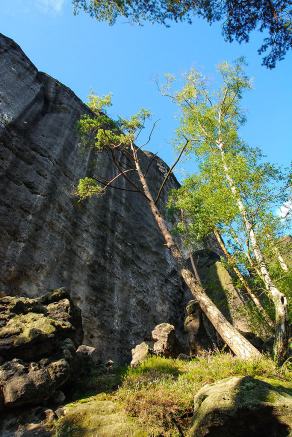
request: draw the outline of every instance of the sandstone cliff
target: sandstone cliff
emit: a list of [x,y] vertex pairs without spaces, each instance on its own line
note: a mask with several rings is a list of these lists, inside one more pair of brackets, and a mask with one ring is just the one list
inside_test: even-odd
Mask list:
[[[71,289],[73,298],[82,309],[85,338],[85,343],[93,345],[99,350],[103,359],[123,360],[127,358],[132,347],[147,337],[155,325],[162,322],[170,322],[182,331],[186,297],[179,278],[143,197],[138,194],[120,190],[112,190],[99,199],[93,199],[83,205],[77,203],[72,193],[79,178],[91,173],[105,179],[113,175],[112,164],[105,155],[99,153],[91,163],[90,152],[83,152],[79,146],[76,123],[82,113],[89,110],[72,91],[51,77],[38,71],[18,46],[10,39],[0,34],[0,171],[1,183],[0,210],[1,241],[0,246],[0,289],[3,294],[38,296],[49,289],[66,286]],[[166,165],[156,158],[150,168],[151,190],[157,191],[166,170]],[[176,179],[171,177],[165,191],[177,186]],[[145,167],[152,157],[149,153],[142,161]]]

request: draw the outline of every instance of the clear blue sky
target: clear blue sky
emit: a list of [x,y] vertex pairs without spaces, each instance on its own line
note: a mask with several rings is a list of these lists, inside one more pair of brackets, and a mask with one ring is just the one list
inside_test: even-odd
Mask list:
[[[242,136],[252,145],[260,146],[271,161],[283,165],[288,165],[291,159],[292,141],[292,60],[291,52],[273,71],[261,66],[261,59],[256,52],[263,36],[259,33],[251,34],[251,43],[242,45],[225,43],[218,25],[210,27],[205,21],[197,19],[192,25],[184,24],[173,24],[171,28],[148,24],[143,27],[137,27],[123,21],[111,27],[103,23],[98,23],[85,14],[73,16],[71,0],[0,0],[1,11],[0,18],[0,31],[16,41],[39,69],[53,76],[68,86],[85,102],[90,89],[101,95],[112,91],[114,104],[110,114],[127,116],[137,111],[141,107],[149,108],[154,115],[154,119],[161,119],[148,149],[157,153],[170,165],[174,156],[171,144],[177,122],[177,109],[165,98],[160,95],[155,84],[155,78],[163,78],[164,73],[169,72],[180,77],[192,67],[196,67],[215,81],[215,66],[223,60],[231,61],[244,54],[249,64],[248,71],[254,82],[254,89],[246,95],[243,103],[248,112],[248,122],[242,129]],[[190,168],[190,164],[183,164],[177,170],[177,177],[182,178],[185,168]]]

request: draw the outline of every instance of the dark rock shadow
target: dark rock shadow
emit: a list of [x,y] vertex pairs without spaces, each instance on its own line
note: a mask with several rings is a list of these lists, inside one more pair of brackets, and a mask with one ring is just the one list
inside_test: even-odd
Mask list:
[[248,375],[240,380],[234,402],[234,410],[228,413],[220,412],[223,416],[220,420],[224,422],[222,426],[215,425],[209,428],[208,437],[289,437],[291,429],[288,424],[284,423],[280,418],[285,414],[283,405],[277,408],[270,398],[271,394],[271,390],[275,391],[284,392],[291,394],[291,389],[290,391],[281,385],[275,386],[262,381],[256,380]]

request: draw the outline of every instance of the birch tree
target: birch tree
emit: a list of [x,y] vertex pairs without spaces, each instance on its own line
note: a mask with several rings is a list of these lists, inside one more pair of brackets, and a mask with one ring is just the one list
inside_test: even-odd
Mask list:
[[[181,125],[178,131],[178,139],[186,138],[188,142],[187,153],[194,155],[199,161],[205,174],[216,185],[214,175],[217,179],[217,183],[220,187],[219,192],[221,196],[225,193],[222,198],[221,215],[224,221],[230,210],[233,215],[235,211],[240,219],[239,225],[245,234],[248,247],[256,264],[256,268],[265,286],[266,291],[273,303],[275,311],[275,331],[274,354],[281,361],[286,354],[288,338],[287,329],[287,297],[281,292],[273,281],[259,241],[256,216],[261,214],[261,209],[266,210],[271,194],[268,184],[264,183],[266,174],[276,172],[272,166],[266,165],[261,167],[258,161],[258,151],[247,146],[239,136],[239,128],[245,121],[245,115],[240,106],[241,99],[244,91],[251,88],[251,84],[243,69],[244,62],[241,58],[232,66],[226,63],[221,64],[219,68],[222,84],[218,91],[211,92],[207,80],[195,70],[191,71],[186,78],[186,82],[182,90],[173,94],[169,93],[170,83],[164,89],[164,93],[173,99],[179,106],[182,112]],[[259,206],[252,204],[260,199]],[[212,197],[217,196],[215,191]]]

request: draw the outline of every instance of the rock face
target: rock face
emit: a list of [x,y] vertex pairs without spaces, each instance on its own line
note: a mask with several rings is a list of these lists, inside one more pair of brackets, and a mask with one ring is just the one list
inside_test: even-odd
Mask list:
[[221,437],[226,436],[239,437],[280,436],[282,437],[289,436],[292,429],[292,391],[285,388],[255,379],[249,376],[243,377],[232,377],[203,387],[196,395],[194,401],[194,423],[189,436],[200,437],[208,436],[215,437]]
[[31,363],[27,363],[21,360],[15,359],[7,362],[0,367],[0,380],[4,407],[9,408],[28,405],[36,405],[49,398],[55,393],[58,388],[66,383],[70,376],[70,366],[67,360],[61,358],[57,360],[49,359]]
[[[95,175],[105,180],[113,176],[114,170],[108,158],[102,152],[93,156],[93,152],[84,150],[80,147],[76,127],[80,115],[88,110],[74,93],[56,80],[38,71],[21,50],[12,40],[0,34],[0,166],[1,188],[0,211],[1,238],[0,245],[0,290],[3,294],[20,295],[28,291],[29,298],[43,294],[46,290],[61,287],[68,287],[82,311],[85,339],[85,343],[96,348],[102,360],[112,359],[118,361],[127,359],[133,346],[144,339],[154,326],[162,322],[169,322],[175,326],[178,334],[183,332],[184,307],[187,299],[174,265],[165,246],[146,203],[141,195],[123,190],[111,190],[100,198],[91,200],[84,204],[77,203],[72,193],[80,177]],[[148,174],[153,194],[157,192],[167,169],[163,161],[146,152],[141,158],[144,169],[152,162]],[[162,197],[163,203],[168,190],[178,185],[175,179],[171,177]],[[119,179],[119,188],[127,188],[126,181]]]
[[82,341],[83,334],[80,310],[72,302],[69,295],[63,288],[52,292],[40,298],[34,299],[12,297],[8,296],[0,299],[1,314],[0,319],[0,356],[3,363],[0,367],[0,408],[13,408],[21,406],[37,404],[51,397],[59,387],[65,384],[73,373],[75,362],[75,353],[77,348]]
[[220,260],[220,256],[214,251],[204,249],[196,252],[195,257],[200,275],[203,285],[208,291],[208,295],[219,308],[227,319],[240,331],[245,334],[250,332],[252,328],[248,322],[248,315],[246,309],[245,301],[241,299],[238,291],[233,284],[232,277]]
[[76,351],[76,355],[77,359],[80,364],[80,366],[87,367],[89,363],[90,364],[93,365],[98,365],[102,362],[100,362],[100,357],[96,349],[96,348],[85,345],[80,345]]

